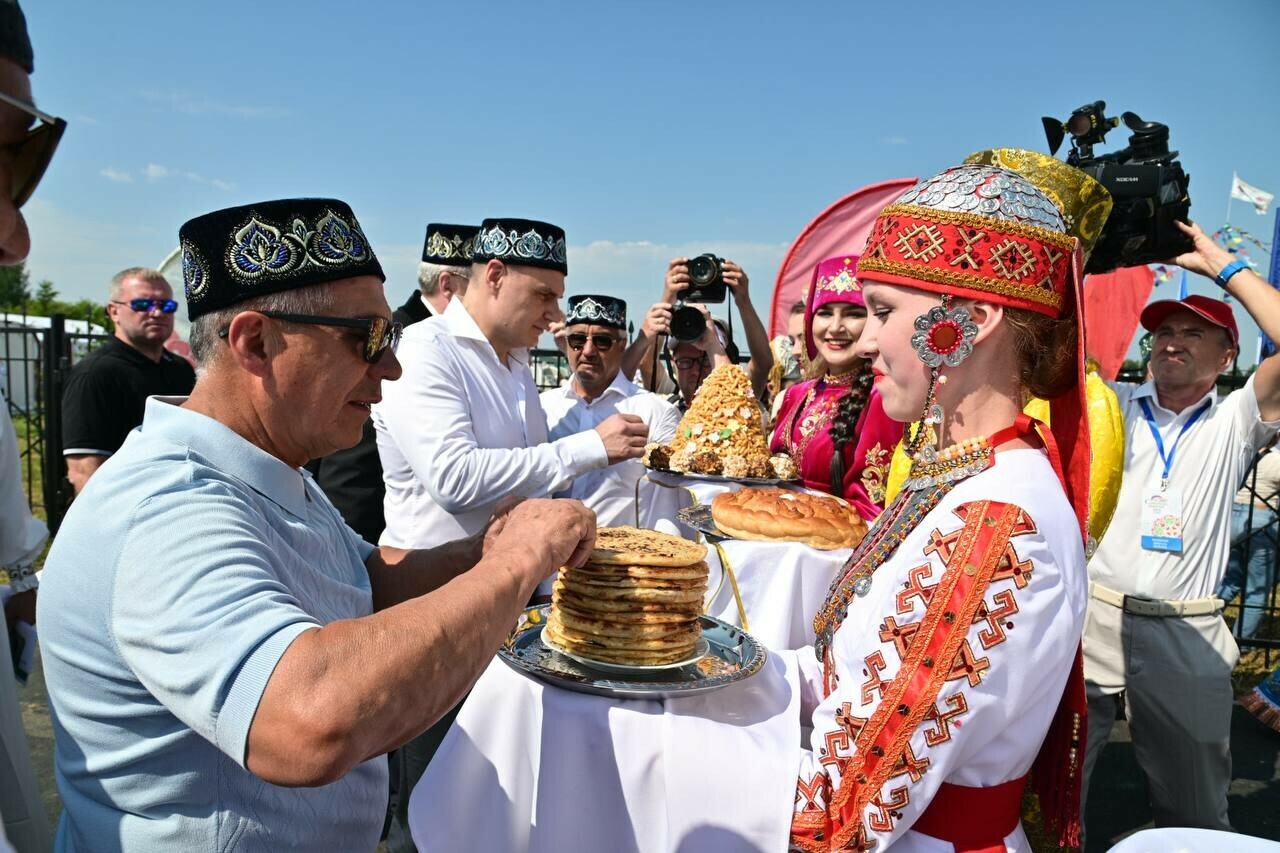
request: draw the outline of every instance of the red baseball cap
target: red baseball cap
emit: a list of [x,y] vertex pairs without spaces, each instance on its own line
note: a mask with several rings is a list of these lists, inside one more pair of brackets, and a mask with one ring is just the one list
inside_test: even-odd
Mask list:
[[1237,325],[1231,306],[1223,301],[1194,293],[1181,300],[1161,300],[1148,304],[1141,313],[1140,318],[1141,325],[1148,331],[1154,332],[1167,316],[1174,311],[1181,309],[1188,310],[1212,324],[1225,329],[1228,333],[1233,344],[1238,347],[1239,337]]

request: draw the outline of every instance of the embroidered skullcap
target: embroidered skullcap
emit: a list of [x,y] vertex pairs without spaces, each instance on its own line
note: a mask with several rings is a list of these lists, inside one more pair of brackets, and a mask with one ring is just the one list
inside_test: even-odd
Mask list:
[[510,218],[484,219],[475,239],[472,260],[481,264],[493,258],[512,265],[532,266],[555,270],[567,275],[568,271],[564,231],[556,226],[540,221]]
[[431,223],[427,227],[421,261],[444,266],[469,267],[472,262],[474,236],[479,232],[478,226],[451,224]]
[[806,293],[805,332],[806,351],[810,360],[818,355],[816,344],[812,333],[813,317],[820,308],[830,303],[844,302],[865,308],[865,302],[860,284],[857,279],[859,256],[846,254],[829,258],[816,265],[811,283]]
[[1001,167],[1014,172],[1034,185],[1051,200],[1062,214],[1068,232],[1081,241],[1084,257],[1087,261],[1099,237],[1113,206],[1111,194],[1101,184],[1086,173],[1055,158],[1038,152],[1011,148],[999,148],[976,152],[965,159],[966,164],[983,164]]
[[383,270],[348,204],[336,199],[313,198],[269,201],[219,210],[188,220],[179,231],[183,273],[189,319],[259,296],[352,277],[370,275],[385,281]]
[[569,308],[565,322],[566,326],[585,323],[593,325],[609,326],[621,329],[626,329],[626,301],[610,296],[596,295],[579,295],[570,297],[568,301]]
[[0,56],[10,60],[21,67],[29,74],[33,72],[33,53],[24,14],[16,0],[0,0]]
[[1062,212],[1041,190],[1017,173],[993,165],[967,164],[949,169],[907,191],[879,214],[858,265],[861,277],[941,293],[987,300],[1059,317],[1068,295],[1072,256],[1078,241],[1070,234]]

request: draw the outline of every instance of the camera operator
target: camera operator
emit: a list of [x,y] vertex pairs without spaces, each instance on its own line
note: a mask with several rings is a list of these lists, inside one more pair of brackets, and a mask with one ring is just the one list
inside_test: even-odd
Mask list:
[[[1229,303],[1197,295],[1151,303],[1142,312],[1142,325],[1153,334],[1149,382],[1139,386],[1116,385],[1126,430],[1123,482],[1113,523],[1089,563],[1090,595],[1084,634],[1084,669],[1090,707],[1084,788],[1110,735],[1120,699],[1124,701],[1137,760],[1146,775],[1156,827],[1181,826],[1228,830],[1227,791],[1231,778],[1231,675],[1239,650],[1221,615],[1223,602],[1215,596],[1226,566],[1231,536],[1231,507],[1236,490],[1260,448],[1270,442],[1280,424],[1280,357],[1265,358],[1243,387],[1220,399],[1215,392],[1218,375],[1231,366],[1240,345],[1235,319]],[[1280,293],[1193,225],[1177,225],[1194,246],[1174,260],[1179,266],[1214,280],[1248,312],[1267,336],[1280,336]]]
[[[689,259],[681,257],[669,261],[661,300],[649,309],[640,331],[624,355],[623,372],[630,377],[641,369],[645,387],[660,392],[675,390],[668,381],[664,389],[664,371],[655,371],[654,348],[659,337],[670,334],[674,307],[691,285]],[[739,264],[729,259],[721,261],[721,275],[736,304],[745,331],[749,355],[747,371],[758,399],[766,397],[769,373],[773,366],[773,356],[765,328],[750,298],[748,276]],[[702,346],[704,339],[691,344],[667,345],[673,358],[693,359],[692,348],[706,354],[713,363],[706,367],[703,376],[715,366],[715,353],[707,346]],[[719,342],[720,349],[730,351],[736,364],[736,352],[726,331],[722,331],[726,340]],[[684,371],[692,382],[695,369],[691,367]],[[690,307],[697,307],[710,317],[707,308],[689,303]],[[685,392],[685,404],[691,400],[691,395]],[[693,389],[702,381],[699,375]],[[679,382],[682,389],[686,383]]]

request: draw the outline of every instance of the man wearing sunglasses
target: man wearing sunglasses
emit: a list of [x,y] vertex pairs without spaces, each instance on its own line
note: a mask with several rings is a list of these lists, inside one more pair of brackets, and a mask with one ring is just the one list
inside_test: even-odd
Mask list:
[[[649,442],[667,443],[674,437],[681,413],[658,395],[642,390],[620,371],[625,350],[626,304],[622,299],[601,295],[571,296],[564,328],[557,335],[567,355],[572,375],[562,387],[542,392],[541,399],[552,441],[593,429],[610,416],[621,413],[641,418],[647,428]],[[662,519],[673,520],[684,490],[662,488],[643,480],[644,469],[637,459],[627,459],[579,475],[561,495],[578,499],[597,514],[598,525],[607,526],[626,524],[652,528]]]
[[114,325],[114,337],[77,363],[69,374],[62,396],[62,438],[68,478],[78,495],[95,471],[122,445],[128,433],[142,422],[146,399],[151,396],[179,396],[191,393],[196,376],[189,362],[165,349],[164,344],[172,334],[177,303],[167,280],[155,269],[136,267],[120,271],[111,279],[106,310]]
[[[0,265],[14,265],[26,259],[30,246],[29,232],[20,208],[29,199],[52,157],[66,124],[33,106],[30,76],[33,70],[33,53],[22,11],[15,0],[0,0],[0,186],[7,186],[8,192],[0,192]],[[31,515],[19,472],[21,467],[13,426],[6,420],[0,427],[0,531],[0,569],[7,571],[10,596],[4,607],[9,630],[0,630],[0,661],[11,661],[10,635],[21,623],[34,624],[37,580],[31,568],[48,536],[43,523]],[[48,822],[32,766],[12,671],[0,677],[0,812],[4,822],[0,830],[0,849],[8,849],[8,843],[21,853],[50,849]]]
[[288,199],[216,211],[187,222],[180,232],[192,351],[201,372],[190,398],[149,398],[143,422],[73,503],[47,560],[39,614],[45,675],[54,716],[58,781],[64,807],[55,850],[374,850],[386,816],[389,752],[426,729],[459,700],[492,658],[536,586],[561,565],[581,565],[595,543],[594,517],[576,500],[532,500],[505,505],[474,535],[425,552],[374,546],[354,534],[302,465],[308,460],[357,443],[371,406],[402,372],[394,350],[399,331],[383,292],[383,271],[349,206],[335,199]]

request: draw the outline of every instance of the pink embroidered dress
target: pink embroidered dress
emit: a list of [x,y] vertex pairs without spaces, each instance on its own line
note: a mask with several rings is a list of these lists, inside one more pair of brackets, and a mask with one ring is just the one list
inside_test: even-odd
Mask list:
[[[796,461],[805,487],[838,494],[851,502],[866,521],[872,521],[883,511],[885,487],[892,454],[903,433],[903,425],[885,415],[879,393],[872,389],[855,427],[855,437],[843,447],[844,480],[834,489],[831,481],[831,467],[834,445],[830,432],[841,399],[850,392],[858,374],[849,373],[806,381],[793,386],[785,392],[770,442],[771,452],[787,452]],[[817,310],[830,303],[846,302],[863,307],[861,288],[855,276],[857,257],[850,255],[828,259],[818,265],[807,297],[805,330],[806,344],[810,360],[818,354],[812,333],[813,317]]]

